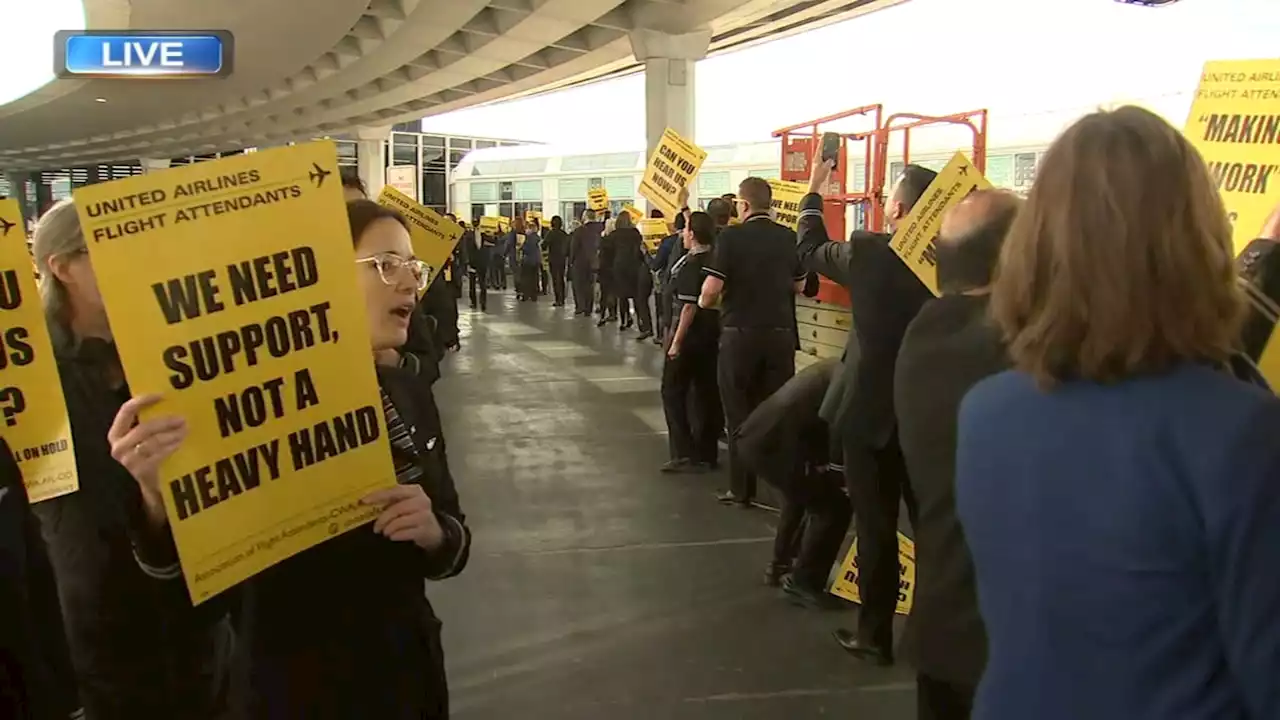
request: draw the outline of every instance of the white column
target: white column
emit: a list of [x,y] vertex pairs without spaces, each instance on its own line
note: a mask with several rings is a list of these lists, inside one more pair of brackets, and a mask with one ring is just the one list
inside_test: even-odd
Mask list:
[[171,161],[168,159],[140,158],[139,163],[143,174],[148,174],[170,168]]
[[[665,129],[669,127],[693,143],[695,138],[695,68],[696,62],[707,55],[712,31],[704,29],[677,35],[644,29],[631,32],[630,39],[635,58],[645,64],[646,140],[646,160],[658,145]],[[696,199],[696,186],[691,190],[691,202]]]
[[376,198],[385,184],[386,154],[386,142],[390,136],[391,126],[383,127],[360,127],[355,129],[353,134],[357,141],[357,172],[371,198]]

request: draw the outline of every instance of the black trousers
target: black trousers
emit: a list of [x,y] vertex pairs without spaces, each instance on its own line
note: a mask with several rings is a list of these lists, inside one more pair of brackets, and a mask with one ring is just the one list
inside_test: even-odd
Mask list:
[[617,299],[611,270],[606,269],[600,272],[598,278],[598,282],[600,294],[600,306],[598,309],[602,316],[606,316],[611,319],[617,319],[618,315]]
[[872,447],[853,437],[842,438],[845,479],[854,514],[858,548],[858,587],[861,599],[858,626],[858,639],[891,655],[893,646],[893,621],[898,601],[899,571],[897,534],[901,504],[905,500],[911,525],[916,525],[916,502],[911,492],[905,464],[896,431],[886,445],[880,448]]
[[728,431],[730,488],[740,502],[749,502],[755,498],[757,481],[738,456],[736,436],[739,427],[761,403],[785,384],[795,373],[795,338],[793,328],[750,328],[724,327],[721,335],[718,368],[718,381]]
[[519,274],[517,280],[517,295],[527,300],[536,301],[539,294],[539,278],[541,270],[539,265],[529,264],[519,266]]
[[488,274],[488,267],[473,267],[468,274],[468,279],[470,303],[473,308],[477,306],[477,298],[478,300],[478,306],[483,310],[487,308]]
[[671,459],[682,459],[711,464],[716,462],[718,453],[718,440],[721,424],[718,409],[719,401],[716,373],[717,364],[716,347],[687,349],[675,358],[667,357],[663,370],[661,393],[668,431]]
[[784,485],[783,500],[774,546],[774,565],[791,566],[793,578],[804,587],[816,592],[823,592],[832,567],[835,563],[852,518],[852,508],[843,490],[843,477],[832,471],[813,471]]
[[574,295],[575,310],[590,316],[594,308],[594,282],[593,273],[589,270],[583,270],[575,267],[572,277],[572,283]]
[[659,337],[665,338],[667,331],[671,329],[673,308],[672,307],[672,297],[668,292],[666,286],[660,286],[655,290],[656,310],[656,331]]
[[917,677],[917,720],[970,720],[975,692],[975,688],[955,684],[919,673]]
[[564,306],[566,298],[566,285],[565,281],[566,269],[563,263],[559,264],[552,262],[550,266],[550,271],[551,285],[555,304]]

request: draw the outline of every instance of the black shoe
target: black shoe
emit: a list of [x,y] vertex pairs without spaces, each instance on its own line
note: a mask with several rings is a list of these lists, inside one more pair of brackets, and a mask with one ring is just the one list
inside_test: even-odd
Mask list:
[[717,500],[723,504],[728,505],[737,505],[745,509],[752,507],[751,498],[744,498],[737,495],[731,490],[721,492],[717,494]]
[[855,632],[845,629],[837,629],[834,633],[835,638],[842,648],[859,659],[870,662],[882,667],[894,665],[893,652],[864,643],[858,639]]
[[643,331],[634,339],[638,342],[641,342],[654,336],[651,332],[647,331]]
[[824,592],[814,590],[804,586],[795,579],[794,575],[788,574],[781,580],[781,587],[784,593],[792,603],[809,609],[822,610],[835,610],[840,608],[840,601]]
[[608,322],[608,320],[604,318],[599,319],[596,324],[597,327],[601,327],[605,326]]
[[687,471],[692,464],[688,459],[682,458],[677,458],[669,461],[660,467],[660,472],[667,474],[683,473]]
[[770,587],[779,587],[784,576],[787,576],[791,569],[789,564],[771,563],[766,568],[763,577],[763,584]]

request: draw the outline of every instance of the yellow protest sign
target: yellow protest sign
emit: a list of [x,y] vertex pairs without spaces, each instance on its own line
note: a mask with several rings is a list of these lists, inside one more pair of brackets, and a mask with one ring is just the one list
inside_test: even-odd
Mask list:
[[1210,61],[1204,67],[1185,128],[1185,134],[1201,153],[1221,194],[1234,228],[1234,243],[1237,254],[1255,237],[1269,213],[1280,200],[1280,59],[1265,60]]
[[500,233],[507,233],[512,227],[512,222],[510,217],[504,216],[498,216],[498,229]]
[[798,220],[801,202],[808,191],[808,186],[802,183],[772,179],[768,180],[772,191],[772,201],[771,206],[776,222],[794,230],[798,230]]
[[525,213],[525,218],[526,222],[531,224],[535,222],[541,223],[543,216],[541,211],[531,210],[527,210]]
[[78,488],[77,468],[69,423],[57,367],[29,253],[18,203],[15,199],[0,199],[0,368],[0,431],[21,471],[29,500],[34,503],[75,492]]
[[[896,614],[909,615],[913,604],[914,588],[916,574],[914,542],[899,531],[898,536],[899,574],[899,585],[898,600]],[[858,578],[857,553],[857,542],[855,538],[838,575],[830,590],[831,594],[856,603],[861,603],[857,583]]]
[[463,232],[460,225],[422,205],[389,185],[380,192],[377,202],[382,205],[399,211],[409,223],[412,246],[416,257],[428,265],[430,272],[426,285],[430,287],[452,253]]
[[482,216],[479,221],[479,230],[483,233],[496,234],[500,232],[500,220],[498,217],[488,216]]
[[962,152],[956,154],[935,179],[899,226],[891,241],[891,247],[934,295],[938,295],[936,263],[936,241],[946,212],[974,191],[991,189],[991,185]]
[[295,554],[371,520],[378,510],[359,503],[371,490],[396,485],[372,357],[365,299],[356,275],[371,268],[356,265],[332,141],[317,141],[190,165],[77,189],[74,195],[93,264],[129,386],[135,395],[158,393],[163,398],[151,414],[185,418],[189,433],[183,445],[161,468],[163,497],[190,595],[196,604]]
[[639,221],[638,226],[646,248],[647,252],[655,252],[663,239],[669,235],[668,228],[666,221],[662,219],[644,219]]
[[602,211],[608,208],[609,202],[609,197],[607,191],[602,187],[588,189],[588,209],[595,211]]
[[637,225],[645,219],[645,213],[637,208],[630,204],[625,204],[623,207],[623,211],[630,215],[634,225]]
[[674,218],[681,208],[678,201],[680,190],[688,186],[706,158],[706,152],[671,129],[667,128],[650,158],[639,187],[639,193],[663,213],[665,218]]

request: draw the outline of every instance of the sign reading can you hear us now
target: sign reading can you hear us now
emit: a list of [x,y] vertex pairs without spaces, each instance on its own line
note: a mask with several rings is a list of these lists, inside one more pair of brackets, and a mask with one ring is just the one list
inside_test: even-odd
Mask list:
[[1267,60],[1215,61],[1205,64],[1184,132],[1202,155],[1221,194],[1234,228],[1234,247],[1237,254],[1253,239],[1280,198],[1280,59]]
[[992,186],[963,153],[957,153],[937,176],[904,220],[900,224],[891,241],[891,247],[934,295],[939,295],[936,262],[936,244],[944,216],[948,210],[958,204],[974,191],[991,189]]
[[707,157],[707,153],[668,127],[650,158],[638,190],[640,194],[662,212],[665,218],[673,219],[680,210],[679,197],[680,191],[689,185]]
[[22,473],[29,501],[34,503],[74,492],[79,488],[69,422],[57,369],[28,250],[22,220],[16,199],[0,200],[0,363],[0,431]]
[[187,420],[188,438],[160,470],[163,496],[191,598],[196,604],[299,552],[372,519],[377,509],[359,503],[370,491],[395,484],[371,353],[369,334],[332,142],[323,141],[263,151],[82,188],[74,196],[128,382],[134,395],[157,393],[164,399],[152,411],[155,416],[177,415]]

